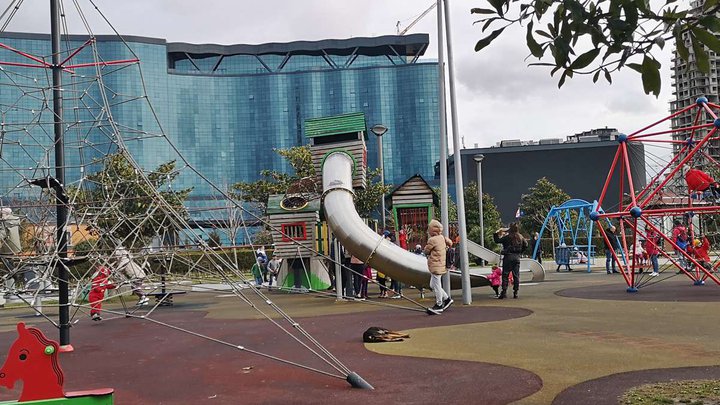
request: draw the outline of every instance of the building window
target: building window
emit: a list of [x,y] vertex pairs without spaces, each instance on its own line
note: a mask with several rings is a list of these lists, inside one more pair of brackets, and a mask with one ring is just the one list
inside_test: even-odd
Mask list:
[[284,242],[289,242],[293,240],[307,240],[307,235],[306,226],[305,222],[299,222],[295,223],[281,224],[282,240]]

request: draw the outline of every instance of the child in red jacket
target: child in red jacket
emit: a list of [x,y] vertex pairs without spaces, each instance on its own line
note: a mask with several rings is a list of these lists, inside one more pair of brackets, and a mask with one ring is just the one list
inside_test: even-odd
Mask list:
[[93,321],[102,321],[100,314],[102,307],[102,301],[104,300],[106,289],[115,289],[115,285],[109,280],[110,276],[110,269],[104,266],[99,266],[98,269],[93,276],[91,286],[91,290],[88,297],[91,307],[90,316]]
[[711,260],[708,253],[710,249],[710,243],[706,236],[702,236],[702,240],[698,239],[695,239],[692,244],[688,244],[688,253],[692,255],[700,265],[701,265],[708,271],[712,270]]
[[[499,286],[501,285],[502,277],[502,269],[495,264],[492,268],[492,273],[486,277],[491,282],[491,287],[495,293],[495,297],[498,298],[499,296]],[[513,283],[513,275],[509,273],[509,283]]]

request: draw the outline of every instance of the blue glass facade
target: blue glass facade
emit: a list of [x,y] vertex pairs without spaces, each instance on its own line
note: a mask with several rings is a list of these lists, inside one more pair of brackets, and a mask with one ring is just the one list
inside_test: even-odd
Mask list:
[[[304,144],[303,122],[310,118],[362,111],[368,119],[368,127],[379,122],[391,128],[383,138],[386,183],[400,184],[415,173],[432,180],[434,164],[439,158],[438,82],[437,63],[417,60],[429,43],[427,34],[277,44],[220,46],[167,43],[161,39],[126,37],[127,45],[115,37],[97,37],[97,44],[81,49],[68,64],[74,64],[139,58],[142,80],[137,64],[104,66],[102,80],[97,80],[96,67],[78,67],[64,72],[67,178],[69,183],[82,177],[79,167],[113,150],[113,138],[119,135],[143,168],[151,169],[166,161],[179,158],[164,134],[193,167],[222,190],[239,181],[256,181],[263,169],[290,170],[289,166],[272,150]],[[11,173],[15,167],[28,171],[21,176],[32,178],[45,171],[52,175],[52,112],[42,108],[48,98],[50,73],[44,69],[4,65],[0,80],[0,108],[4,125],[2,173]],[[36,55],[50,55],[50,41],[47,35],[3,33],[0,39],[6,45]],[[217,193],[208,185],[182,173],[174,187],[194,187],[194,200]],[[63,59],[84,43],[86,38],[72,37],[63,42]],[[0,55],[1,62],[36,63],[19,54],[3,49]],[[370,134],[368,138],[368,160],[371,167],[377,167],[377,139]],[[0,184],[6,191],[18,184],[18,179],[3,175]],[[18,143],[37,143],[37,147],[18,148]],[[110,106],[109,114],[103,107],[106,101]]]

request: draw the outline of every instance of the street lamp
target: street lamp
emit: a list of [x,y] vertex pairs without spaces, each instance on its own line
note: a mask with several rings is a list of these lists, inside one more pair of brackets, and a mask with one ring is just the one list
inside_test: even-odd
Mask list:
[[[388,131],[388,127],[381,124],[376,124],[370,129],[378,138],[378,156],[380,172],[380,181],[382,186],[384,186],[384,172],[382,136]],[[384,192],[381,198],[382,227],[384,232],[386,226],[386,220],[385,207]]]
[[484,242],[484,228],[483,207],[483,203],[482,198],[483,194],[482,189],[482,172],[481,165],[485,155],[479,154],[474,156],[474,159],[477,164],[477,186],[478,190],[479,210],[479,222],[481,233],[481,246],[485,247]]

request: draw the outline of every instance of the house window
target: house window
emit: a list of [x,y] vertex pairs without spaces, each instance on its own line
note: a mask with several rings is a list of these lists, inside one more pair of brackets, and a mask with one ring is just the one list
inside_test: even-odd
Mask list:
[[306,222],[298,222],[296,223],[281,224],[282,240],[284,242],[289,242],[293,240],[307,240]]

